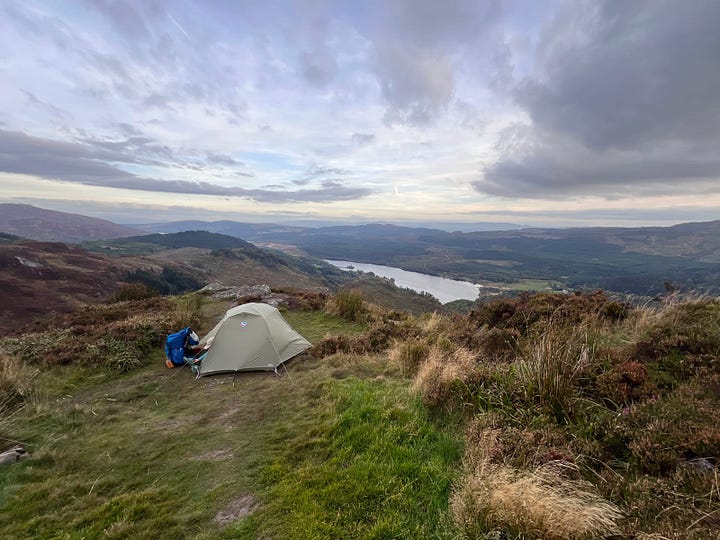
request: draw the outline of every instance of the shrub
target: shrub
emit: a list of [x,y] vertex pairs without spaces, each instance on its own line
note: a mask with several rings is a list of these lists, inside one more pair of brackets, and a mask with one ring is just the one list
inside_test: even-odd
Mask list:
[[682,461],[698,458],[707,458],[716,462],[720,457],[720,428],[717,424],[717,412],[720,408],[720,376],[716,374],[708,374],[693,381],[681,385],[664,399],[646,402],[631,409],[629,414],[623,417],[619,430],[625,437],[636,467],[643,472],[655,474],[666,474],[672,472]]
[[324,337],[321,341],[312,347],[308,352],[315,358],[322,358],[341,352],[345,353],[350,351],[350,341],[347,335],[342,335],[328,336]]
[[646,322],[645,336],[638,340],[635,350],[635,357],[641,360],[653,360],[673,352],[695,355],[720,355],[720,302],[713,300],[704,300],[684,302],[680,304],[667,306],[655,317]]
[[474,347],[484,352],[488,358],[497,361],[504,361],[511,360],[519,351],[519,333],[514,329],[504,329],[493,327],[495,328],[484,328],[477,331],[473,337],[473,343]]
[[648,384],[648,371],[645,365],[634,360],[626,360],[597,377],[596,384],[599,395],[605,401],[609,400],[612,406],[626,405],[650,397],[655,386]]
[[167,295],[174,295],[196,290],[202,287],[203,283],[193,276],[176,268],[167,266],[163,266],[161,272],[156,272],[152,270],[138,269],[128,273],[125,280],[131,283],[139,283],[144,285],[160,294]]
[[114,292],[109,301],[113,303],[125,301],[142,300],[157,295],[157,292],[152,290],[142,283],[129,283],[122,286]]
[[72,331],[68,329],[61,330],[56,329],[43,332],[23,334],[19,337],[5,338],[0,341],[0,352],[15,356],[27,364],[38,365],[47,365],[59,363],[65,363],[69,360],[67,352],[75,349]]
[[335,298],[335,303],[338,315],[349,322],[361,322],[364,318],[366,311],[361,294],[359,292],[350,290],[352,291],[340,291]]
[[152,299],[144,301],[124,302],[102,306],[90,306],[70,318],[70,328],[23,335],[16,338],[7,338],[0,340],[0,350],[7,354],[11,354],[28,363],[39,365],[52,365],[73,363],[110,366],[123,371],[140,364],[145,354],[153,347],[162,343],[167,333],[174,329],[170,309],[173,304],[161,299]]
[[202,309],[203,297],[198,294],[192,294],[178,300],[176,306],[172,323],[172,328],[179,329],[187,327],[197,328],[201,322],[202,316]]

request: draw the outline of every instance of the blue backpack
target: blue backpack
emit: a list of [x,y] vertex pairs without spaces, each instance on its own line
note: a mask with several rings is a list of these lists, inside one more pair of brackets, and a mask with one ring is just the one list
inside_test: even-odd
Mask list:
[[184,360],[186,347],[197,345],[199,342],[196,335],[189,326],[177,332],[169,335],[168,334],[165,344],[165,351],[167,359],[166,364],[169,367],[183,366],[185,362]]

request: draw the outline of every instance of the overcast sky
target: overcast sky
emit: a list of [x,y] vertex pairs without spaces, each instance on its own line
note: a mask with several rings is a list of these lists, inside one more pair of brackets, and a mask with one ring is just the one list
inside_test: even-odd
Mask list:
[[112,0],[62,1],[3,0],[0,9],[0,202],[22,202],[129,223],[193,218],[265,221],[288,219],[500,221],[534,225],[624,225],[667,224],[720,218],[720,1],[568,1],[394,0],[200,1]]

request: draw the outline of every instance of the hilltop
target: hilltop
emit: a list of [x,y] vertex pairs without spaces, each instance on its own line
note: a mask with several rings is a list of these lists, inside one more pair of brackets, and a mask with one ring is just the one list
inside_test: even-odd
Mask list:
[[73,242],[129,236],[138,233],[138,230],[108,221],[71,213],[48,210],[25,204],[0,204],[0,232],[6,233],[30,239],[44,241]]
[[679,301],[675,296],[654,308],[637,308],[610,300],[605,294],[537,294],[479,304],[468,315],[405,314],[378,308],[349,292],[333,295],[304,291],[283,315],[314,347],[287,363],[281,372],[220,375],[197,380],[187,369],[166,370],[160,349],[165,332],[187,325],[205,333],[232,303],[193,296],[150,299],[96,306],[71,316],[66,327],[0,340],[2,408],[1,437],[24,444],[32,456],[5,469],[0,491],[0,534],[7,537],[99,536],[177,538],[515,538],[713,538],[720,532],[717,508],[720,435],[716,425],[720,379],[720,303],[710,298]]

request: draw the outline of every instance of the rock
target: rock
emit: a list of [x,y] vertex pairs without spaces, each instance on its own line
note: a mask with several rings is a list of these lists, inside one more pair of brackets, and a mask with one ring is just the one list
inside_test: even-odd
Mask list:
[[219,283],[211,283],[199,291],[211,294],[213,298],[220,299],[239,299],[244,298],[261,299],[270,294],[271,290],[269,286],[264,284],[255,285],[233,286],[229,286]]
[[29,458],[30,454],[23,448],[19,446],[13,448],[4,452],[0,453],[0,465],[3,465],[15,463],[22,459]]
[[702,458],[698,458],[692,459],[686,462],[687,465],[697,470],[706,471],[714,471],[715,467],[711,462],[706,459],[701,457]]
[[231,287],[218,282],[213,282],[201,288],[198,292],[203,293],[213,293],[226,290]]

